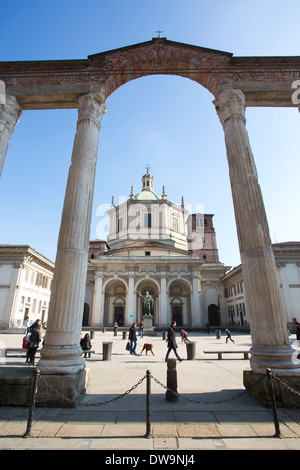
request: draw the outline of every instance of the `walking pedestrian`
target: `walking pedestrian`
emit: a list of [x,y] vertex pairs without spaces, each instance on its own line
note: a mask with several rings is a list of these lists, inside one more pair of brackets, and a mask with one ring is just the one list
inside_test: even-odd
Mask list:
[[130,354],[137,355],[135,351],[136,351],[137,341],[136,327],[136,323],[134,322],[130,328],[129,331],[130,349]]
[[176,321],[172,321],[167,334],[167,338],[166,340],[168,344],[168,348],[165,360],[167,362],[170,352],[173,350],[175,355],[180,362],[183,360],[178,354],[176,350],[177,346],[175,333]]
[[234,343],[234,340],[232,340],[231,335],[231,333],[229,329],[226,329],[225,332],[227,334],[226,341],[227,344],[228,340],[229,338],[230,340],[230,341]]
[[144,334],[144,324],[143,319],[140,324],[140,337],[143,338]]
[[295,322],[296,334],[296,338],[298,341],[299,343],[300,337],[300,324],[299,322]]
[[24,334],[26,335],[28,331],[29,327],[29,316],[27,315],[24,320],[24,327],[25,329]]
[[40,323],[37,323],[31,332],[29,344],[29,365],[34,365],[35,358],[36,352],[40,343],[42,339],[41,332],[41,327]]

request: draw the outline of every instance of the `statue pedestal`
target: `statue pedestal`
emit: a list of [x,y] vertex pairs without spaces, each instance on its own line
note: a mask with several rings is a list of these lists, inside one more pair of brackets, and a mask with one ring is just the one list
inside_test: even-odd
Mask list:
[[147,314],[142,317],[143,318],[144,328],[144,335],[152,336],[156,334],[155,333],[153,325],[153,316],[151,315],[147,315]]

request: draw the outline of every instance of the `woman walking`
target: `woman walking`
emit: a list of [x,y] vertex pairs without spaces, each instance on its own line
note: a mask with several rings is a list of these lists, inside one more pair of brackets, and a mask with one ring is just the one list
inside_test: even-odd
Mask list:
[[34,365],[35,358],[36,352],[42,339],[41,332],[41,327],[40,323],[36,323],[33,328],[31,332],[29,343],[29,365]]

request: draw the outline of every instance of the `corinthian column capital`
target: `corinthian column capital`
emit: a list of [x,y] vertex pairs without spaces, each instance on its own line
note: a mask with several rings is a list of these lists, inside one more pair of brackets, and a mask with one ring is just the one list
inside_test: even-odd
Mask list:
[[245,96],[241,90],[229,89],[224,91],[219,95],[217,99],[213,101],[218,115],[223,126],[228,119],[235,117],[245,120],[245,111],[246,103]]
[[102,118],[106,111],[105,97],[102,94],[98,93],[96,94],[90,94],[84,95],[79,99],[78,112],[78,124],[84,120],[92,120],[100,130],[100,123]]
[[22,110],[16,99],[17,98],[7,95],[5,97],[5,104],[0,104],[0,177],[4,163],[8,147],[9,142],[14,130],[15,126],[19,119],[22,113]]
[[15,126],[19,119],[22,113],[22,110],[17,101],[15,97],[6,95],[5,100],[5,104],[0,104],[0,132],[3,132],[4,128],[7,127],[11,135],[12,134]]

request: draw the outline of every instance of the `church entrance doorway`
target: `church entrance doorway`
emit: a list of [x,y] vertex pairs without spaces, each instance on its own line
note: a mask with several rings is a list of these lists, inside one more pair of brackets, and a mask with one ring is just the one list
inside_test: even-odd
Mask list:
[[124,324],[124,307],[122,306],[115,306],[115,310],[114,315],[115,320],[118,324],[118,326],[123,326]]
[[84,308],[83,317],[82,326],[89,326],[89,316],[90,308],[88,304],[86,303],[84,303]]
[[182,326],[183,322],[182,321],[182,306],[173,306],[172,309],[172,321],[176,321],[177,326]]
[[208,321],[210,326],[216,326],[220,325],[220,321],[219,316],[218,306],[214,304],[210,304],[208,308]]

